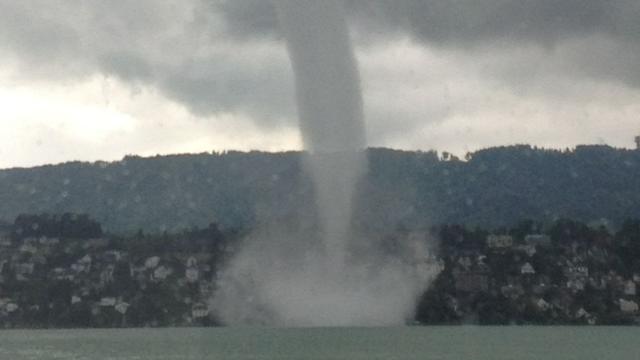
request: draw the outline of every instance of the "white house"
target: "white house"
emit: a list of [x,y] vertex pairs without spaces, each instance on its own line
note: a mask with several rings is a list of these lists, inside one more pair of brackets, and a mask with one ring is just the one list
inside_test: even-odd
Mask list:
[[517,250],[524,252],[528,257],[530,257],[534,256],[537,252],[536,246],[534,245],[529,244],[526,244],[518,246]]
[[513,237],[508,235],[492,235],[494,234],[487,236],[486,242],[488,247],[494,249],[502,249],[509,248],[513,246]]
[[521,274],[526,275],[533,275],[537,273],[531,264],[527,262],[521,268]]
[[572,279],[568,281],[567,280],[566,287],[574,292],[584,291],[585,287],[585,283],[586,282],[581,279]]
[[114,267],[113,265],[109,265],[101,272],[100,277],[101,282],[103,285],[106,284],[112,283],[114,280],[114,275],[113,277],[114,271]]
[[156,268],[159,264],[160,263],[160,259],[158,256],[154,256],[146,259],[145,263],[145,267],[148,269],[152,269]]
[[578,319],[586,318],[590,317],[590,315],[584,308],[580,308],[576,313],[575,317]]
[[199,303],[200,304],[195,304],[192,308],[192,316],[194,319],[198,319],[207,317],[209,314],[209,310],[207,306],[205,304]]
[[20,306],[13,302],[9,302],[5,307],[5,311],[8,313],[12,313],[18,310]]
[[103,297],[100,301],[99,305],[103,307],[112,307],[116,305],[116,299],[113,297]]
[[619,303],[620,309],[622,312],[629,313],[637,313],[639,309],[639,307],[637,303],[633,301],[628,301],[620,298]]
[[159,266],[154,270],[153,275],[153,279],[156,280],[161,281],[165,280],[168,276],[172,274],[173,272],[171,269],[164,266]]
[[536,305],[540,310],[545,311],[549,309],[550,309],[551,305],[548,302],[541,298],[536,303]]
[[187,259],[186,263],[186,267],[190,268],[194,268],[197,267],[198,263],[196,258],[192,256],[191,256]]
[[636,287],[636,283],[630,280],[624,283],[624,294],[630,296],[634,296],[637,294]]
[[530,234],[525,237],[525,242],[528,244],[536,246],[549,246],[551,243],[551,239],[548,235],[540,234]]
[[123,315],[126,314],[127,311],[130,306],[131,305],[127,303],[122,301],[119,301],[114,307],[116,311]]

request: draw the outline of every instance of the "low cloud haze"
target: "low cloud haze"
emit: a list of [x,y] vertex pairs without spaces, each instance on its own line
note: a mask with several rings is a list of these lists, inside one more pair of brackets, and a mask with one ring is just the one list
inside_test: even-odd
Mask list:
[[[0,163],[0,167],[23,166],[71,160],[116,159],[128,153],[146,154],[219,150],[230,148],[276,150],[301,148],[293,98],[293,75],[272,6],[264,0],[105,1],[91,0],[14,1],[0,0]],[[632,0],[570,0],[566,1],[464,0],[449,2],[430,0],[350,0],[347,7],[362,75],[369,145],[413,149],[440,149],[462,154],[486,146],[527,142],[542,146],[565,147],[581,143],[602,143],[631,147],[634,134],[640,134],[640,72],[640,3]]]

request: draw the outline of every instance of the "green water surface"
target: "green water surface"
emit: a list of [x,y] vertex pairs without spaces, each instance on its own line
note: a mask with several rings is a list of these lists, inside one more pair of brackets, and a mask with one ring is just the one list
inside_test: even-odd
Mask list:
[[43,360],[56,359],[90,360],[208,359],[435,359],[472,359],[476,360],[529,359],[640,359],[640,328],[624,327],[405,327],[401,328],[315,328],[293,329],[257,328],[173,329],[55,330],[0,330],[0,360],[23,359]]

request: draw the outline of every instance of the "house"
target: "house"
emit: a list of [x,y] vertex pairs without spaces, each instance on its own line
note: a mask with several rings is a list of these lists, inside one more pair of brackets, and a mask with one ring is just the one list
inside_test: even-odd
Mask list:
[[590,314],[583,308],[581,308],[576,312],[575,317],[576,319],[580,319],[590,317]]
[[114,275],[113,277],[114,271],[114,267],[113,265],[109,265],[105,267],[105,269],[101,272],[100,276],[100,280],[103,285],[105,285],[113,282],[114,280]]
[[152,269],[156,268],[159,264],[160,262],[160,258],[157,256],[152,256],[154,257],[150,257],[145,260],[145,267],[148,269]]
[[192,317],[195,319],[199,319],[206,318],[209,314],[209,310],[206,304],[199,303],[192,306]]
[[544,299],[540,298],[539,300],[535,302],[536,307],[540,310],[542,311],[546,311],[550,309],[551,308],[551,304],[550,304],[546,301]]
[[19,249],[20,252],[30,254],[34,254],[38,252],[38,250],[36,246],[28,243],[24,243],[26,244],[21,245]]
[[468,257],[464,256],[465,257],[460,257],[457,262],[464,270],[468,270],[471,268],[474,263],[471,259],[472,258]]
[[71,269],[75,272],[77,273],[81,273],[85,272],[86,273],[90,272],[92,263],[92,259],[90,255],[87,254],[75,263],[71,265]]
[[639,308],[638,304],[634,301],[628,301],[623,299],[619,299],[619,302],[620,310],[625,313],[632,313],[634,314],[638,312]]
[[100,299],[99,306],[104,307],[112,307],[116,305],[116,299],[113,297],[104,297]]
[[636,287],[636,283],[630,280],[624,283],[624,294],[630,296],[634,296],[637,294]]
[[4,308],[7,304],[11,302],[12,300],[8,298],[0,298],[0,309]]
[[164,266],[159,266],[154,270],[152,275],[152,279],[158,281],[163,281],[174,272],[169,268]]
[[198,266],[198,262],[196,258],[194,256],[190,256],[186,261],[186,267],[190,268],[194,268]]
[[565,277],[569,279],[585,279],[589,278],[589,270],[587,266],[580,264],[575,264],[571,261],[567,262],[563,271]]
[[199,277],[199,270],[196,268],[190,267],[185,270],[185,276],[188,282],[193,283],[198,281]]
[[597,320],[595,316],[586,311],[584,308],[580,308],[576,313],[575,315],[575,319],[578,320],[582,320],[587,322],[587,324],[591,325],[595,325]]
[[116,311],[123,315],[125,315],[127,311],[130,306],[130,304],[122,301],[119,301],[114,307]]
[[8,302],[5,307],[5,311],[8,313],[12,313],[18,310],[19,309],[19,305],[14,302]]
[[533,275],[537,273],[531,264],[527,262],[521,268],[521,274],[526,275]]
[[525,244],[517,247],[517,250],[523,252],[529,257],[530,257],[534,256],[537,252],[536,246],[534,245],[529,244]]
[[76,278],[71,274],[66,269],[59,267],[52,269],[52,277],[54,280],[61,281],[68,280],[72,281]]
[[551,239],[548,235],[540,234],[530,234],[525,237],[525,243],[531,245],[542,247],[546,247],[551,245]]
[[523,295],[524,295],[525,292],[523,288],[520,284],[515,285],[511,284],[500,287],[502,288],[501,289],[501,294],[505,297],[513,300],[518,298]]
[[496,235],[492,234],[487,237],[486,242],[487,246],[491,249],[502,249],[511,248],[513,245],[513,237],[508,235]]
[[30,262],[28,263],[21,263],[17,265],[15,270],[16,272],[16,280],[21,281],[27,281],[29,276],[33,274],[34,270],[34,264]]
[[566,287],[574,292],[574,293],[582,291],[585,289],[585,281],[581,279],[571,279],[567,281],[566,286]]

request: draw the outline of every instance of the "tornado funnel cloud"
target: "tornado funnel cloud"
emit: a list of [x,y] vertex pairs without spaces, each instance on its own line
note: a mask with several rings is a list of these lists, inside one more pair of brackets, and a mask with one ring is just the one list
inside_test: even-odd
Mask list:
[[212,300],[212,307],[218,311],[222,320],[230,324],[249,324],[295,326],[400,325],[410,317],[417,297],[434,273],[423,261],[426,256],[419,246],[390,256],[353,231],[351,226],[356,188],[367,168],[364,150],[366,146],[362,94],[357,64],[342,6],[339,0],[274,0],[294,73],[299,126],[307,153],[304,158],[304,167],[314,184],[316,225],[311,233],[306,229],[291,231],[271,225],[257,231],[246,239],[243,248],[220,277],[219,289]]
[[366,146],[365,139],[363,108],[359,74],[341,4],[334,0],[277,0],[279,17],[286,40],[296,81],[296,93],[300,125],[305,146],[311,152],[324,152],[361,151]]
[[349,227],[351,219],[354,187],[365,170],[364,149],[366,145],[362,98],[358,70],[341,4],[334,0],[279,0],[276,5],[294,72],[299,121],[304,144],[309,153],[306,164],[315,185],[318,213],[331,270],[341,269],[345,260],[346,248],[350,234]]

